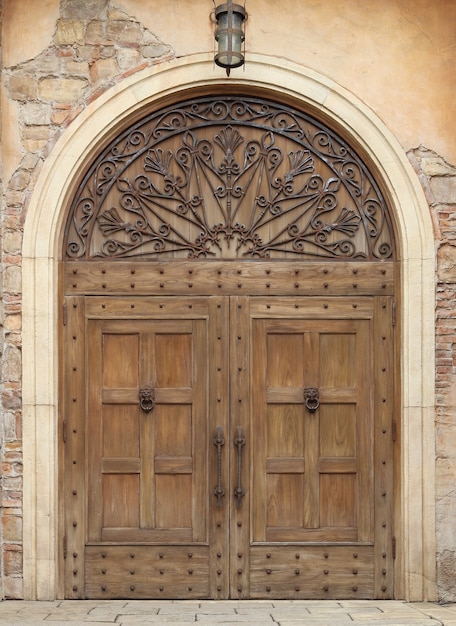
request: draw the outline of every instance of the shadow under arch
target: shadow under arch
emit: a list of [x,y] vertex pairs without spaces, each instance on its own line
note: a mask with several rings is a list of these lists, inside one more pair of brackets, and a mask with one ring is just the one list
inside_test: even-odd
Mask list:
[[130,76],[88,106],[62,135],[46,160],[34,188],[25,222],[23,248],[23,380],[28,382],[23,388],[24,509],[24,595],[26,599],[52,599],[58,597],[58,530],[59,516],[58,493],[59,468],[58,449],[58,389],[59,333],[58,272],[68,196],[91,156],[128,119],[139,117],[146,106],[193,92],[220,92],[224,87],[260,90],[273,98],[297,102],[348,138],[368,161],[393,211],[400,271],[399,304],[400,332],[400,424],[400,483],[395,531],[400,545],[396,567],[396,597],[412,600],[435,599],[434,464],[434,271],[435,253],[431,219],[423,191],[402,147],[376,115],[355,96],[332,81],[314,71],[286,60],[251,54],[244,72],[227,80],[214,71],[212,55],[202,54],[164,63]]

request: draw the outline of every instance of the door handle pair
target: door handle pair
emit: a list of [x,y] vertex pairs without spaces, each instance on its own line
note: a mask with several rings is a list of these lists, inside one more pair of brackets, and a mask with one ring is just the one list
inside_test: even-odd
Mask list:
[[[214,494],[217,499],[217,506],[222,506],[222,499],[225,495],[225,490],[222,484],[222,449],[225,443],[222,426],[218,426],[216,429],[216,434],[214,440],[214,444],[217,449],[217,485],[214,490]],[[237,504],[239,507],[245,494],[245,491],[242,486],[242,450],[246,443],[246,441],[242,427],[238,426],[236,435],[234,439],[234,446],[236,447],[238,456],[237,463],[237,476],[238,480],[237,485],[234,490],[234,495],[237,500]]]

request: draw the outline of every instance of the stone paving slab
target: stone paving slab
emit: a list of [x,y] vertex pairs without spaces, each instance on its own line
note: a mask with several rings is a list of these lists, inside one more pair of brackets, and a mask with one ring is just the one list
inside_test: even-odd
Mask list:
[[272,625],[277,623],[270,615],[260,611],[256,614],[254,613],[250,615],[204,615],[198,614],[197,618],[197,622],[207,626],[211,624],[239,624],[243,625],[250,624],[255,621],[265,625]]
[[146,616],[144,615],[140,616],[134,615],[119,615],[116,621],[125,625],[131,625],[144,624],[144,623],[157,625],[158,624],[162,624],[167,626],[171,623],[178,623],[186,626],[190,623],[195,623],[196,619],[195,613],[187,614],[182,615],[178,614],[174,615],[150,615]]
[[428,619],[423,615],[416,614],[409,619],[404,619],[400,617],[383,617],[372,622],[370,616],[364,617],[359,617],[355,620],[352,620],[350,615],[338,614],[333,614],[332,616],[312,615],[306,618],[290,619],[280,619],[278,623],[281,626],[340,626],[346,626],[349,624],[352,626],[367,626],[371,624],[375,624],[375,626],[411,626],[412,623],[415,626],[442,626],[442,622]]
[[448,620],[449,618],[456,621],[456,604],[450,605],[440,605],[432,603],[414,603],[413,606],[418,610],[425,613],[430,616],[436,619],[440,619],[440,618]]
[[285,601],[165,601],[137,601],[129,600],[79,601],[70,600],[50,602],[9,601],[0,602],[0,626],[43,626],[47,624],[54,626],[81,626],[85,624],[92,626],[106,626],[111,623],[120,626],[158,626],[186,626],[197,623],[203,626],[227,626],[232,625],[269,626],[358,626],[456,626],[456,604],[444,605],[429,602],[407,603],[400,601]]

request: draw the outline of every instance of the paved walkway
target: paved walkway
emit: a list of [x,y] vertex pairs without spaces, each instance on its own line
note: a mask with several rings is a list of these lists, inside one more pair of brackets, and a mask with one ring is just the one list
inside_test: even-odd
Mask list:
[[78,601],[69,600],[50,602],[8,601],[0,602],[0,626],[23,624],[27,626],[49,624],[53,626],[83,625],[104,626],[111,624],[130,626],[136,625],[153,626],[186,626],[196,622],[202,626],[218,625],[283,626],[367,626],[456,626],[456,604],[442,606],[434,603],[408,603],[397,601],[228,601]]

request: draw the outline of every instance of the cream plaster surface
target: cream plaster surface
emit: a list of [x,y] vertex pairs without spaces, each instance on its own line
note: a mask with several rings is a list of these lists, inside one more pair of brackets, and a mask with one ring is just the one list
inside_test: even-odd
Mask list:
[[[423,145],[431,146],[451,163],[456,163],[456,133],[450,131],[454,128],[454,94],[456,90],[455,54],[456,50],[456,2],[451,0],[352,0],[343,3],[332,0],[245,0],[248,19],[246,23],[246,64],[253,53],[265,54],[294,61],[313,69],[336,81],[369,105],[395,134],[405,150]],[[155,0],[152,4],[139,0],[118,0],[117,5],[138,18],[153,32],[173,47],[178,57],[213,50],[212,30],[209,18],[213,5],[212,0]],[[224,71],[208,68],[210,74]]]
[[[155,0],[153,5],[141,0],[116,0],[117,6],[129,14],[137,18],[150,30],[173,48],[178,57],[213,50],[215,45],[213,33],[214,29],[211,13],[214,11],[214,0]],[[220,5],[221,1],[217,0],[215,4]]]
[[2,161],[3,179],[6,181],[10,180],[21,159],[22,153],[22,149],[19,122],[19,112],[18,103],[7,98],[6,93],[2,85],[1,92],[1,110],[3,118],[2,122],[1,141],[2,148],[1,149]]
[[[423,145],[431,146],[451,163],[456,163],[456,134],[454,130],[454,94],[456,90],[456,72],[454,60],[456,48],[456,2],[452,0],[381,0],[356,0],[340,3],[329,0],[296,1],[274,0],[246,0],[248,19],[246,25],[246,64],[254,53],[265,54],[300,63],[336,81],[365,102],[384,122],[399,140],[405,151]],[[173,49],[178,57],[214,50],[213,26],[210,15],[215,5],[210,0],[156,0],[147,3],[143,0],[117,0],[111,3],[137,19]],[[8,68],[32,59],[51,43],[59,13],[59,0],[24,1],[3,0],[3,65]],[[4,102],[2,115],[4,120],[2,141],[5,148],[5,178],[12,174],[20,159],[19,128],[17,121],[16,103]],[[213,65],[208,70],[208,79],[221,77],[225,72]],[[245,73],[240,68],[235,75]]]
[[[398,592],[407,600],[435,599],[434,470],[433,404],[434,360],[433,354],[434,316],[429,314],[433,307],[434,247],[431,221],[423,191],[403,149],[380,119],[356,97],[332,81],[302,66],[253,53],[244,72],[239,72],[229,84],[270,88],[271,92],[284,93],[312,106],[318,115],[324,115],[332,124],[350,134],[373,163],[395,210],[402,268],[401,299],[401,357],[403,378],[400,413],[401,437],[401,509],[397,525],[399,556],[397,568]],[[58,536],[57,495],[57,377],[58,355],[57,328],[58,317],[57,274],[65,200],[75,179],[98,141],[122,120],[133,114],[149,102],[190,87],[226,84],[226,79],[214,74],[211,53],[160,64],[130,77],[89,105],[62,136],[40,174],[33,192],[25,224],[23,276],[24,282],[24,340],[23,379],[32,382],[23,389],[24,413],[24,476],[39,476],[39,483],[24,488],[24,570],[26,598],[52,599],[57,595],[58,570],[55,547]],[[415,224],[415,230],[407,230],[407,224]]]
[[3,0],[3,14],[2,19],[6,29],[3,34],[2,63],[4,67],[11,67],[33,58],[49,45],[56,27],[56,21],[59,17],[59,0],[34,0],[30,1],[18,0]]

